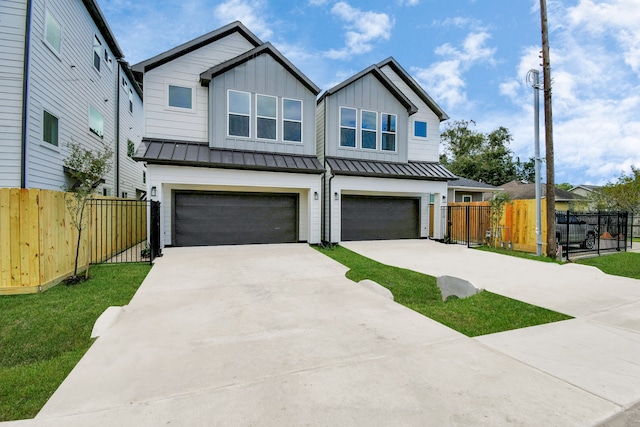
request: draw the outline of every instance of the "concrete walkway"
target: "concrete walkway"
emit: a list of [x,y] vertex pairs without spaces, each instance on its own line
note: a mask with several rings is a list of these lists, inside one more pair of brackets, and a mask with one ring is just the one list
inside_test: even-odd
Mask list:
[[[528,293],[512,290],[522,296],[556,303],[577,320],[474,339],[470,339],[344,278],[347,269],[304,244],[166,249],[129,305],[123,309],[114,325],[103,333],[34,420],[6,423],[13,426],[154,426],[168,424],[182,426],[290,425],[389,426],[476,426],[481,425],[564,426],[593,425],[609,419],[640,396],[640,341],[632,309],[640,298],[640,283],[597,276],[599,286],[581,280],[585,293],[569,293],[546,282],[546,266],[533,265],[510,267],[512,260],[453,247],[426,241],[353,243],[346,245],[382,261],[424,271],[449,263],[458,265],[450,273],[488,268],[508,268],[493,277],[517,273]],[[510,288],[501,279],[500,290],[470,276],[479,285],[498,292]],[[529,283],[530,276],[540,276],[540,290]],[[550,288],[557,298],[543,296]]]

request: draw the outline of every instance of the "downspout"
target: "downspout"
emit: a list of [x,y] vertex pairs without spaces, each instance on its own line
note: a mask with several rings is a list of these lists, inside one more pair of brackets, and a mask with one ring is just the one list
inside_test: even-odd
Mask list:
[[116,94],[115,119],[115,157],[114,161],[115,177],[114,188],[115,186],[115,196],[120,198],[120,84],[121,76],[120,72],[123,58],[116,58],[117,68]]
[[21,146],[21,165],[20,188],[26,188],[27,180],[27,142],[28,120],[29,77],[31,28],[33,0],[27,0],[26,7],[25,38],[24,48],[23,79],[22,104]]

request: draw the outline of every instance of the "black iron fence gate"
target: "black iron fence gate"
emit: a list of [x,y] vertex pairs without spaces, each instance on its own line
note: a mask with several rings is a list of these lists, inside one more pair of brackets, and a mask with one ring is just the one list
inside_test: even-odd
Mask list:
[[558,250],[558,254],[567,259],[575,255],[599,254],[603,252],[614,251],[627,251],[627,245],[631,244],[633,236],[629,221],[629,214],[625,212],[601,212],[581,213],[569,211],[558,211],[556,215],[556,238]]
[[87,204],[90,223],[88,242],[91,263],[153,262],[156,257],[161,256],[160,241],[160,202],[119,199],[90,199]]
[[441,224],[441,228],[445,243],[458,244],[467,245],[469,247],[485,245],[487,232],[490,228],[490,206],[478,206],[466,205],[464,206],[448,206],[442,207]]

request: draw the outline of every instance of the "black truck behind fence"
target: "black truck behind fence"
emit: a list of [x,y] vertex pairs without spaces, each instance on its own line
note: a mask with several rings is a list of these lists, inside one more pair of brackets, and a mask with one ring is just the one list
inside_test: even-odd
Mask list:
[[633,218],[626,212],[599,212],[581,213],[569,211],[558,211],[556,215],[556,241],[559,255],[567,259],[574,255],[581,255],[611,251],[627,251],[627,245],[632,245],[633,231],[629,220]]

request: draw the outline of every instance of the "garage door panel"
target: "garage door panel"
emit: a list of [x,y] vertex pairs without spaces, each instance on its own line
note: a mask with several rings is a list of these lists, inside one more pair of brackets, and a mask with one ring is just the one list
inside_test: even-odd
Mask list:
[[419,199],[415,198],[385,197],[379,197],[343,195],[341,209],[341,240],[345,241],[354,240],[380,240],[414,238],[419,238]]
[[297,242],[297,222],[298,194],[262,193],[220,193],[198,192],[188,193],[176,192],[174,198],[174,245],[179,246],[186,246]]

